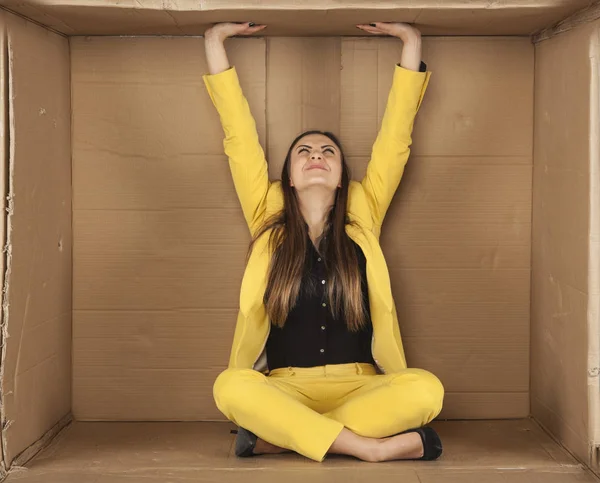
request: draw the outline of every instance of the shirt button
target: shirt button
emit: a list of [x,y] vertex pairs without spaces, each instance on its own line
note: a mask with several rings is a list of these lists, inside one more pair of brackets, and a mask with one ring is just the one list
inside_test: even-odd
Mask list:
[[325,307],[326,307],[326,303],[322,303],[322,306]]
[[324,280],[323,279],[321,283],[324,284],[327,282]]
[[324,330],[326,329],[326,326],[321,326],[321,329]]
[[321,260],[321,258],[318,258],[319,263]]
[[323,353],[326,351],[324,349],[320,349],[320,352]]

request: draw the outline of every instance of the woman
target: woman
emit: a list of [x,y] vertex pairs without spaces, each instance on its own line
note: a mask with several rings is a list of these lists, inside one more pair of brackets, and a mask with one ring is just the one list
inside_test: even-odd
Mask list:
[[204,34],[209,73],[203,77],[211,99],[220,116],[225,135],[224,145],[237,193],[252,236],[248,261],[241,288],[240,307],[228,369],[219,375],[213,389],[218,410],[240,427],[236,440],[236,455],[242,456],[293,451],[319,462],[328,454],[345,454],[370,462],[403,459],[437,459],[443,450],[439,437],[427,424],[440,413],[445,389],[435,375],[420,369],[407,369],[387,267],[379,243],[380,227],[408,160],[413,124],[430,76],[421,60],[421,37],[419,31],[406,24],[377,23],[357,26],[370,33],[397,36],[404,44],[400,64],[394,67],[393,85],[365,177],[361,182],[351,181],[340,143],[333,134],[315,131],[304,133],[292,142],[284,164],[281,181],[271,182],[253,118],[238,81],[235,67],[230,67],[224,46],[225,39],[234,35],[249,35],[264,29],[265,25],[227,23],[215,25]]

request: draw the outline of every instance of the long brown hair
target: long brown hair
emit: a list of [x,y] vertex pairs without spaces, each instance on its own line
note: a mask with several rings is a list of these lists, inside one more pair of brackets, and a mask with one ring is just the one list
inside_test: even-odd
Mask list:
[[366,319],[366,307],[362,296],[360,271],[357,257],[353,243],[345,231],[345,225],[351,223],[346,213],[350,173],[339,141],[333,133],[313,130],[302,133],[291,144],[286,157],[281,176],[281,182],[284,199],[284,209],[269,218],[257,232],[250,245],[250,251],[257,238],[272,228],[269,241],[273,255],[270,262],[267,285],[264,296],[264,301],[267,313],[274,325],[283,328],[289,312],[294,306],[302,290],[309,289],[301,284],[305,268],[307,243],[311,243],[308,233],[308,227],[301,213],[295,190],[290,185],[290,166],[292,150],[302,137],[312,134],[321,134],[331,139],[340,150],[342,166],[341,187],[337,187],[334,204],[328,214],[323,232],[316,243],[319,253],[323,255],[326,271],[328,275],[327,296],[331,313],[335,317],[344,321],[350,330],[355,331],[364,326]]

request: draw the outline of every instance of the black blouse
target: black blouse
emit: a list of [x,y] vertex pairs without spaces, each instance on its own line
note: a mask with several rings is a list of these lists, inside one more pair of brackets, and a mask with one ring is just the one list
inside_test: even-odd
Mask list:
[[266,347],[267,355],[267,363],[270,370],[283,367],[307,367],[358,362],[374,364],[371,352],[372,326],[369,307],[368,290],[366,276],[366,259],[360,247],[354,243],[358,259],[362,282],[362,292],[367,314],[366,324],[361,330],[354,332],[348,330],[344,321],[334,318],[329,309],[326,295],[328,279],[324,261],[307,235],[307,245],[306,264],[299,297],[296,304],[289,313],[283,329],[272,325]]

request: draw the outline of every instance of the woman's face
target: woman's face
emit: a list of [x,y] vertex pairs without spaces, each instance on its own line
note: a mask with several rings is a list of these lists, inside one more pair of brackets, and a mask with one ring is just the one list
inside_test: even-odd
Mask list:
[[321,134],[309,134],[300,139],[292,149],[289,168],[291,185],[299,191],[318,186],[327,188],[332,191],[341,186],[342,166],[340,150],[331,139]]

